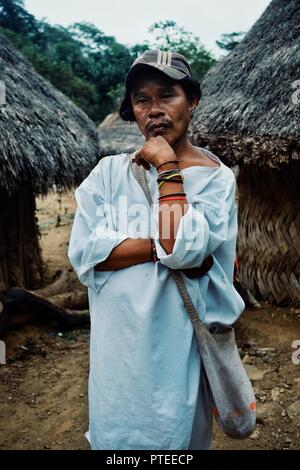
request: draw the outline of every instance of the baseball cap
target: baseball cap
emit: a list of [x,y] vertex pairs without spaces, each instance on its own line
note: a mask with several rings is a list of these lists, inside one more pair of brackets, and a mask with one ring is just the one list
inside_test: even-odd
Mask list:
[[131,67],[126,76],[125,84],[126,88],[129,88],[131,84],[134,77],[135,72],[141,68],[146,66],[158,69],[169,77],[175,80],[181,80],[187,77],[192,77],[191,69],[186,59],[182,54],[175,52],[170,51],[152,50],[147,50],[140,56],[134,61]]
[[186,58],[180,53],[169,51],[163,51],[156,49],[154,50],[147,50],[134,61],[126,76],[125,83],[125,95],[121,103],[119,110],[120,117],[125,121],[135,121],[135,118],[132,107],[130,94],[132,84],[135,78],[136,72],[144,68],[156,69],[170,79],[176,81],[182,81],[182,85],[185,86],[185,90],[189,89],[189,92],[200,99],[201,95],[201,91],[199,82],[193,78],[191,68]]

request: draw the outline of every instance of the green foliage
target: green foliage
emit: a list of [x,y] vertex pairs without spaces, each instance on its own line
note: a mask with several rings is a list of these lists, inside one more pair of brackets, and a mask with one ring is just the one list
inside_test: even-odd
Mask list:
[[106,35],[93,24],[85,22],[76,23],[67,28],[57,25],[53,26],[44,20],[40,21],[26,11],[23,0],[0,0],[0,32],[8,37],[20,51],[32,64],[38,72],[47,79],[58,89],[70,98],[98,124],[107,114],[117,109],[124,94],[124,87],[125,75],[135,58],[150,48],[171,49],[185,55],[191,64],[195,77],[201,79],[208,69],[216,62],[212,55],[201,45],[199,38],[178,25],[173,21],[167,21],[156,23],[149,29],[154,38],[152,43],[137,44],[132,47],[127,47],[117,42],[113,36]]
[[114,109],[118,109],[120,106],[122,100],[125,93],[125,85],[120,83],[114,87],[111,88],[108,93],[109,96],[112,100]]
[[133,59],[133,60],[145,52],[145,51],[150,49],[150,47],[148,43],[146,42],[143,44],[137,44],[133,46],[129,49],[129,51]]
[[132,62],[132,54],[129,49],[118,43],[113,36],[107,36],[94,25],[87,23],[77,23],[67,28],[58,25],[52,26],[45,21],[38,21],[24,9],[23,1],[13,0],[0,0],[0,32],[8,37],[20,51],[32,64],[38,72],[47,79],[57,88],[70,98],[98,124],[109,112],[116,108],[118,101],[116,96],[117,90],[121,90],[126,70],[128,70]]
[[241,42],[244,37],[246,33],[242,32],[234,32],[230,33],[222,34],[220,40],[217,40],[216,43],[220,49],[227,51],[231,51]]
[[37,22],[34,17],[25,10],[24,6],[24,2],[21,0],[0,0],[0,27],[3,28],[8,29],[17,33],[25,33],[29,35],[34,35],[37,31]]
[[210,67],[216,63],[216,60],[213,56],[201,43],[200,39],[192,33],[177,25],[175,21],[168,20],[155,23],[149,28],[149,32],[154,36],[154,40],[150,44],[151,48],[155,48],[163,50],[171,50],[183,54],[187,59],[191,65],[194,76],[199,80],[203,77]]

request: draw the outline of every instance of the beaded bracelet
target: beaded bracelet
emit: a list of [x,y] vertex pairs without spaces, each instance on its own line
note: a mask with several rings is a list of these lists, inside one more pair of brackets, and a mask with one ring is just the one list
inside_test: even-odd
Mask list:
[[151,244],[151,260],[155,262],[159,260],[158,256],[157,255],[156,246],[153,238],[150,238]]
[[168,201],[179,200],[186,200],[188,199],[184,196],[179,197],[179,196],[177,197],[172,197],[168,198],[170,197],[166,198],[168,197],[165,198],[161,201],[160,202]]

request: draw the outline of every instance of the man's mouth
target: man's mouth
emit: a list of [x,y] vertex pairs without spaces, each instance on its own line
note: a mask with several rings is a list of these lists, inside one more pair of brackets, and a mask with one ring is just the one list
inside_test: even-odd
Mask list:
[[170,126],[166,124],[160,123],[162,124],[153,125],[149,126],[148,131],[150,133],[157,134],[165,132],[170,128]]

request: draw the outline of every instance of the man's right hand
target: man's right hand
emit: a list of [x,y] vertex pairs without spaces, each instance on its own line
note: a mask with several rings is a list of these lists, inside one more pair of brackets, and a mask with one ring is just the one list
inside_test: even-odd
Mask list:
[[195,278],[199,278],[206,274],[211,268],[213,264],[213,259],[212,255],[210,255],[206,258],[205,258],[201,266],[199,267],[184,269],[179,270],[184,273],[187,277],[194,279]]

